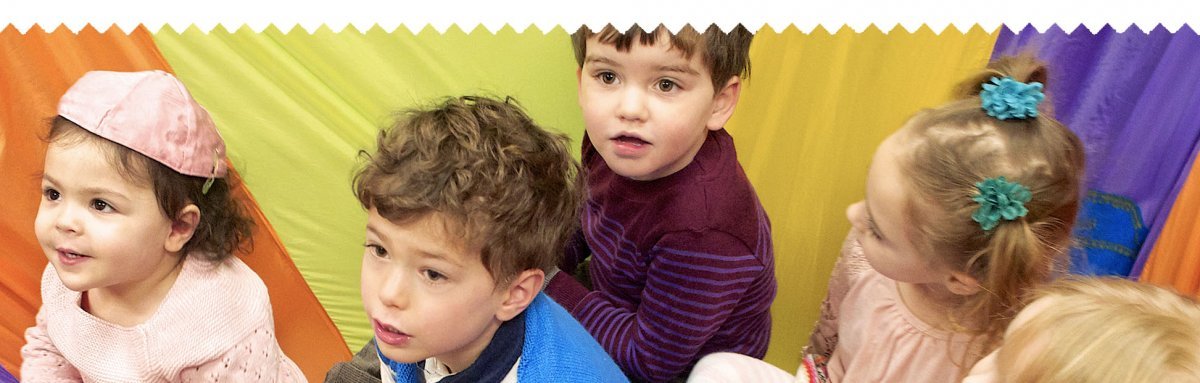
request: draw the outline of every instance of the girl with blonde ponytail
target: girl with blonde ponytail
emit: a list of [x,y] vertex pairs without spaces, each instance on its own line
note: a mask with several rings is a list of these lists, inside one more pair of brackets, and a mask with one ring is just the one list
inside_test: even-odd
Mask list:
[[1064,270],[1073,226],[1080,202],[1085,150],[1077,136],[1049,115],[1043,87],[1046,82],[1046,68],[1031,56],[1004,57],[958,87],[959,99],[934,109],[921,111],[879,146],[869,171],[865,199],[847,209],[853,226],[830,286],[830,291],[808,352],[829,357],[828,372],[834,382],[957,382],[974,363],[997,346],[1009,322],[1027,302],[1023,298],[1030,289],[1050,281],[1057,270]]
[[[852,224],[830,282],[828,294],[797,378],[802,381],[865,382],[959,382],[976,361],[996,348],[1008,323],[1027,303],[1023,298],[1030,289],[1050,281],[1056,272],[1065,269],[1071,231],[1080,202],[1085,150],[1077,136],[1049,115],[1043,87],[1046,82],[1046,68],[1030,55],[1002,58],[956,88],[958,99],[936,108],[920,111],[878,147],[868,172],[865,199],[848,207],[847,215]],[[736,369],[745,375],[761,366],[732,355],[717,354],[699,363],[693,377]]]

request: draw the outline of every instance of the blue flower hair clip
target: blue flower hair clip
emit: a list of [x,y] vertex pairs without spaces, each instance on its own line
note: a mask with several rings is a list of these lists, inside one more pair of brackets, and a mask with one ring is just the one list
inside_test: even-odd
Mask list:
[[1017,182],[1008,182],[1004,176],[989,178],[974,184],[980,193],[972,198],[976,202],[981,205],[972,215],[972,219],[979,224],[984,231],[989,231],[996,227],[1001,219],[1011,221],[1026,215],[1028,211],[1024,204],[1030,200],[1032,195],[1029,189]]
[[1039,82],[1025,83],[1015,80],[1011,77],[998,78],[992,76],[990,84],[983,84],[981,93],[982,107],[988,115],[1003,121],[1010,118],[1021,119],[1038,117],[1037,105],[1046,97],[1042,91],[1044,85]]

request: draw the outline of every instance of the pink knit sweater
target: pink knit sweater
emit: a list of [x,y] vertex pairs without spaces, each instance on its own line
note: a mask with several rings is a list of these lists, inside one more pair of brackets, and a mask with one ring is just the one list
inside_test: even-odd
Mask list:
[[841,258],[836,263],[830,280],[828,294],[822,306],[821,315],[811,337],[807,352],[828,357],[828,372],[831,381],[845,383],[870,382],[888,382],[955,383],[960,381],[964,368],[958,365],[967,348],[970,336],[938,329],[916,317],[907,307],[899,295],[897,282],[880,274],[872,268],[866,259],[856,234],[852,229],[843,245]]
[[274,324],[267,290],[259,277],[235,256],[215,265],[187,256],[179,276],[154,315],[144,323],[131,327],[118,326],[95,317],[80,308],[81,293],[66,289],[51,266],[47,266],[43,274],[41,290],[43,303],[37,315],[36,326],[26,330],[27,344],[20,349],[24,360],[20,371],[25,382],[180,382],[198,381],[213,382],[286,382],[303,381],[304,376],[297,366],[283,354],[274,336]]

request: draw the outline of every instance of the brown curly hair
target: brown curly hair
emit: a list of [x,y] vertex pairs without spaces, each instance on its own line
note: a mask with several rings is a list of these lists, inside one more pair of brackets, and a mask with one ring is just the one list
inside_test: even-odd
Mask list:
[[368,162],[354,177],[353,185],[357,198],[365,209],[375,208],[382,217],[394,222],[409,222],[438,212],[445,220],[447,233],[460,234],[468,247],[480,249],[482,263],[499,285],[507,283],[521,271],[533,269],[549,270],[556,265],[568,236],[577,228],[579,198],[576,182],[579,166],[567,152],[567,136],[542,130],[510,97],[502,101],[477,95],[446,99],[436,106],[407,110],[400,113],[394,125],[378,132],[376,153],[359,152]]
[[150,186],[163,213],[173,220],[181,210],[189,204],[195,204],[201,213],[192,237],[181,249],[182,254],[200,257],[206,261],[219,262],[233,255],[236,251],[249,252],[252,247],[252,234],[254,223],[247,215],[245,206],[233,196],[232,184],[241,181],[231,172],[224,178],[216,178],[207,193],[202,192],[206,178],[184,175],[131,149],[90,132],[58,115],[52,122],[45,142],[71,145],[87,142],[97,144],[106,155],[106,159],[127,181]]
[[661,33],[667,34],[672,48],[680,50],[686,59],[697,53],[701,54],[701,61],[710,72],[714,90],[719,91],[733,76],[743,76],[748,78],[750,74],[750,66],[749,49],[754,35],[740,23],[726,33],[714,24],[710,25],[703,33],[699,32],[689,24],[681,28],[678,33],[672,33],[662,24],[648,32],[636,24],[623,33],[609,23],[598,32],[594,32],[584,25],[572,34],[572,43],[577,64],[582,68],[587,55],[586,42],[595,35],[601,44],[614,45],[619,52],[628,52],[635,40],[641,45],[653,45]]

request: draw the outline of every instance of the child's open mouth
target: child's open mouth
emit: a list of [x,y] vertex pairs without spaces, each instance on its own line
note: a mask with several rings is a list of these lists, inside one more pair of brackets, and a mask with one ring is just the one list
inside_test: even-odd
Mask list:
[[381,322],[377,320],[373,320],[376,337],[379,341],[389,345],[400,347],[405,346],[412,337],[410,335],[400,331],[394,327]]
[[645,153],[652,145],[652,144],[640,138],[629,135],[621,135],[611,139],[614,143],[614,151],[617,156],[630,158],[639,157]]
[[650,144],[648,142],[637,137],[629,136],[622,135],[615,138],[614,140],[621,144],[634,146],[639,147]]
[[82,262],[92,257],[86,255],[64,250],[58,250],[59,259],[63,265],[74,265]]

